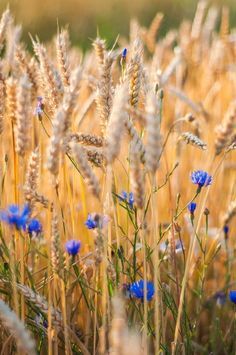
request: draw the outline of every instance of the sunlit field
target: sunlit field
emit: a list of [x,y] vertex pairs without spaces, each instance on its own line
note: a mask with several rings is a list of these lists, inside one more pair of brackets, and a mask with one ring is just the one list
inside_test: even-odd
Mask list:
[[207,6],[206,2],[199,1],[192,21],[183,21],[178,28],[160,36],[163,14],[157,13],[148,27],[132,19],[128,37],[117,34],[112,44],[101,37],[89,39],[86,52],[71,44],[69,29],[58,24],[54,39],[44,44],[38,36],[30,35],[31,47],[21,41],[21,29],[8,8],[2,14],[0,22],[0,278],[0,354],[51,354],[101,354],[124,355],[171,354],[235,354],[236,308],[235,238],[236,194],[236,33],[230,29],[230,13],[228,9]]

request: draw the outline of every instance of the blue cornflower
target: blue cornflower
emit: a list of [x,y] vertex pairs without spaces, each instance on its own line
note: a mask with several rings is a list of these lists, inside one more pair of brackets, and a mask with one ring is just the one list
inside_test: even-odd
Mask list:
[[223,230],[225,235],[227,236],[229,232],[229,226],[228,225],[224,225]]
[[81,246],[81,242],[79,241],[74,240],[70,240],[66,242],[65,246],[66,250],[68,253],[68,254],[73,256],[77,255],[79,251]]
[[219,306],[223,306],[225,304],[226,300],[226,296],[225,292],[221,291],[219,291],[214,294],[214,298],[216,302],[217,305]]
[[42,231],[42,224],[36,219],[31,219],[28,224],[27,227],[28,232],[31,236],[33,235],[37,235],[41,233]]
[[194,214],[195,209],[196,209],[197,204],[193,202],[190,202],[188,205],[188,209],[191,214]]
[[131,192],[129,195],[128,204],[129,204],[131,209],[133,209],[134,201],[134,194]]
[[30,209],[28,204],[25,204],[21,212],[19,206],[12,204],[13,205],[9,205],[8,209],[0,212],[0,220],[7,223],[8,224],[15,227],[19,230],[21,229],[25,230],[28,219],[29,219]]
[[125,59],[126,59],[127,55],[127,48],[124,48],[122,52],[122,58]]
[[122,200],[123,201],[127,201],[128,195],[128,193],[126,191],[122,191],[119,197],[121,201]]
[[131,209],[133,209],[134,203],[134,194],[132,192],[128,193],[126,191],[122,191],[120,195],[119,194],[119,199],[122,201],[127,203]]
[[[144,280],[142,279],[129,285],[129,289],[131,296],[135,297],[142,300],[144,299]],[[154,284],[151,282],[147,281],[147,296],[146,294],[147,301],[150,301],[153,297],[155,291],[154,288]]]
[[105,215],[103,216],[97,213],[91,213],[93,214],[89,214],[87,219],[85,223],[85,224],[89,230],[90,229],[101,228],[101,229],[108,223],[109,219],[107,215]]
[[211,184],[212,182],[212,176],[210,176],[207,172],[200,170],[192,172],[191,177],[191,179],[193,183],[198,185],[200,189],[201,188],[204,186],[207,186]]
[[93,229],[97,228],[98,224],[98,221],[96,220],[95,219],[91,214],[89,214],[87,219],[85,223],[85,225],[86,225],[88,229]]
[[235,305],[236,303],[236,290],[231,290],[229,293],[229,297],[230,301],[234,303]]

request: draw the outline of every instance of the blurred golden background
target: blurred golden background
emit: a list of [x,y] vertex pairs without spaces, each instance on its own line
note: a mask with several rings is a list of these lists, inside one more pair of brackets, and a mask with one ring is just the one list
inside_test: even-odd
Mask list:
[[[23,36],[24,40],[29,42],[29,32],[33,35],[38,34],[39,38],[43,41],[50,39],[55,33],[57,26],[57,19],[60,25],[69,24],[69,28],[71,36],[72,42],[85,48],[89,47],[91,43],[91,39],[95,37],[98,30],[100,35],[106,37],[110,43],[109,44],[113,43],[117,35],[128,35],[129,24],[130,18],[136,17],[142,25],[147,25],[159,10],[165,15],[161,30],[164,34],[168,29],[177,27],[184,18],[192,18],[196,8],[197,0],[137,0],[133,1],[127,0],[28,0],[0,0],[0,10],[2,11],[9,4],[10,8],[16,19],[16,22],[23,24]],[[216,0],[209,1],[209,5],[214,5],[220,7],[223,5],[230,7],[231,21],[231,27],[236,24],[236,0]]]

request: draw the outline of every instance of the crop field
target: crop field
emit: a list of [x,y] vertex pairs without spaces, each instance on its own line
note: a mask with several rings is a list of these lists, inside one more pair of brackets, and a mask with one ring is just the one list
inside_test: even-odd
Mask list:
[[227,7],[217,8],[200,0],[192,21],[183,21],[178,28],[160,36],[163,14],[158,12],[147,28],[132,18],[128,37],[117,35],[111,45],[98,33],[96,38],[88,39],[88,51],[71,44],[69,28],[58,25],[54,38],[44,44],[37,35],[30,35],[31,45],[26,45],[21,38],[21,28],[8,8],[1,14],[0,25],[0,355],[22,354],[37,355],[96,355],[200,354],[227,355],[236,354],[236,226],[236,32],[230,28],[230,12]]

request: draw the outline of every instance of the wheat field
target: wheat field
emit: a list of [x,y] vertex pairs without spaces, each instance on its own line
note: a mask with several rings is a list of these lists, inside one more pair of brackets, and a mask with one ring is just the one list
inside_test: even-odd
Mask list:
[[0,23],[0,233],[0,354],[106,354],[119,355],[164,354],[235,354],[236,300],[235,256],[236,174],[235,150],[236,146],[236,33],[230,28],[228,7],[217,9],[199,1],[193,21],[183,21],[178,29],[169,31],[164,37],[158,36],[164,15],[158,12],[148,28],[132,19],[128,39],[117,35],[111,47],[98,35],[86,53],[71,45],[69,30],[59,26],[54,38],[44,45],[38,37],[31,36],[32,50],[21,41],[21,30],[8,8],[3,12]]

